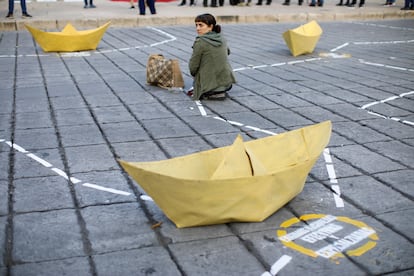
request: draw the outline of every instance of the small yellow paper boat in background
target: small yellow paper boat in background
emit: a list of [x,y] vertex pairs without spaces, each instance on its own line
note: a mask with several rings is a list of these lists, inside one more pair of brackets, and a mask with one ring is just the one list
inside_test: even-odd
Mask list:
[[322,34],[322,29],[315,20],[309,22],[294,29],[289,30],[283,33],[283,37],[292,55],[296,56],[304,54],[312,53],[314,49]]
[[326,121],[321,123],[276,135],[246,142],[239,135],[232,145],[165,160],[150,162],[128,162],[120,160],[120,164],[133,179],[137,182],[162,210],[179,228],[233,222],[258,222],[262,221],[275,212],[302,191],[308,174],[329,141],[331,132],[331,121]]
[[95,50],[97,47],[106,30],[109,26],[111,22],[109,22],[95,29],[77,31],[69,22],[61,32],[46,32],[35,28],[28,25],[25,25],[36,41],[41,47],[45,52],[71,52],[78,51]]

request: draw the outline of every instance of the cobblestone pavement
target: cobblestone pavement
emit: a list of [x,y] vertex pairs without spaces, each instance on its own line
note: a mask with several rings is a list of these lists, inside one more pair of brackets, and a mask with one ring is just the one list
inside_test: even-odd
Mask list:
[[[0,32],[0,246],[0,275],[276,275],[414,275],[413,181],[414,133],[414,20],[391,20],[387,21],[320,22],[324,32],[313,54],[295,57],[291,56],[281,36],[285,30],[296,27],[298,23],[222,25],[232,51],[230,58],[237,81],[226,100],[218,102],[194,102],[181,91],[169,91],[146,85],[145,68],[149,54],[160,53],[179,60],[187,87],[191,86],[188,64],[195,32],[194,26],[175,26],[108,29],[97,51],[67,54],[45,53],[36,45],[28,32]],[[246,140],[254,139],[324,121],[333,121],[333,133],[330,143],[308,177],[304,190],[283,208],[261,223],[237,223],[178,229],[121,169],[116,160],[147,161],[164,159],[231,144],[239,132]]]

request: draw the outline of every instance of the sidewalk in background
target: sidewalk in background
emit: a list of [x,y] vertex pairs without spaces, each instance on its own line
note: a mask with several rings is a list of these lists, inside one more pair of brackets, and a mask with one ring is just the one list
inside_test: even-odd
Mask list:
[[39,28],[51,30],[60,29],[70,22],[79,28],[95,28],[110,20],[112,27],[152,26],[193,24],[194,17],[199,14],[208,12],[214,14],[220,23],[253,23],[276,22],[304,22],[314,19],[319,21],[370,20],[414,18],[414,11],[400,11],[403,6],[403,0],[398,0],[394,7],[383,7],[384,0],[369,1],[363,8],[353,7],[336,6],[337,2],[333,0],[328,2],[322,7],[309,7],[306,2],[301,6],[297,5],[297,1],[292,1],[290,6],[281,5],[284,0],[273,1],[271,5],[265,5],[259,6],[255,5],[257,1],[252,1],[250,6],[231,6],[227,0],[224,6],[216,8],[208,7],[203,7],[201,0],[196,1],[196,6],[177,6],[182,1],[162,2],[156,2],[157,15],[139,16],[137,7],[131,10],[129,2],[116,2],[104,0],[95,0],[94,4],[98,7],[94,9],[83,9],[83,1],[78,0],[46,2],[27,2],[28,12],[34,17],[29,19],[22,19],[20,3],[15,3],[14,19],[6,19],[7,9],[7,1],[1,0],[0,5],[0,31],[9,31],[24,30],[24,24],[28,23]]

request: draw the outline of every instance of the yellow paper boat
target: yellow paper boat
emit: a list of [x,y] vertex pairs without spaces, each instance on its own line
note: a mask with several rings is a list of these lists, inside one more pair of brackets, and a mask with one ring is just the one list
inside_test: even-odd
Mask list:
[[132,178],[137,182],[162,210],[179,228],[233,222],[258,222],[262,221],[275,212],[302,191],[307,176],[314,164],[329,141],[331,132],[331,121],[324,122],[273,136],[245,142],[238,136],[232,145],[166,160],[150,162],[128,162],[120,160],[121,165]]
[[91,50],[95,50],[97,47],[106,30],[109,26],[111,22],[109,22],[95,29],[77,31],[69,22],[61,32],[47,32],[40,30],[28,25],[25,25],[36,41],[41,47],[45,52],[69,52]]
[[315,20],[309,22],[294,29],[289,30],[283,33],[283,37],[292,55],[296,56],[304,54],[312,53],[314,49],[322,34],[322,29]]

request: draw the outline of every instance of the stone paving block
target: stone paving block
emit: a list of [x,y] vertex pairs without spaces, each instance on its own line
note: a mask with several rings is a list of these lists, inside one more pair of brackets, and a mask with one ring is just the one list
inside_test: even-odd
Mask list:
[[183,88],[179,87],[169,88],[171,89],[165,89],[147,84],[146,88],[149,90],[145,91],[138,91],[138,97],[142,94],[149,93],[153,96],[155,97],[161,102],[166,104],[174,102],[189,103],[193,102],[193,100],[185,94],[185,90],[186,92],[191,86],[192,88],[192,82],[191,82]]
[[327,93],[323,93],[319,92],[317,88],[316,89],[314,89],[318,91],[307,92],[303,92],[298,95],[299,96],[303,99],[314,104],[321,106],[328,106],[329,109],[332,105],[334,105],[339,104],[345,102],[341,100],[330,96],[329,95],[329,91],[330,93],[331,89],[324,89],[328,92]]
[[[276,275],[303,275],[312,271],[312,274],[317,275],[323,275],[327,274],[338,275],[346,274],[353,275],[366,275],[363,271],[353,264],[348,260],[344,258],[337,262],[320,257],[311,257],[286,247],[279,241],[275,231],[262,231],[242,235],[242,239],[252,244],[254,249],[266,263],[268,267],[268,272],[272,272],[271,268],[276,262],[284,257],[288,257],[292,259],[284,266],[280,266],[280,272]],[[317,246],[310,244],[311,249],[315,250]]]
[[[195,116],[193,117],[185,117],[183,118],[189,126],[193,128],[196,132],[202,135],[216,134],[233,133],[239,133],[239,128],[221,119],[225,119],[221,117],[218,119],[208,116]],[[228,115],[230,114],[226,114],[226,116]]]
[[414,274],[414,269],[408,269],[410,270],[401,271],[395,272],[397,273],[391,273],[387,275],[396,276],[410,276]]
[[50,113],[48,112],[20,112],[16,114],[16,118],[15,125],[16,129],[41,128],[48,128],[53,127],[53,124],[51,120]]
[[160,140],[159,142],[163,149],[168,153],[171,158],[185,155],[190,154],[197,152],[206,150],[210,150],[211,148],[202,138],[197,136],[192,137],[176,138],[169,138]]
[[318,106],[312,106],[310,107],[291,108],[295,111],[295,112],[300,114],[304,117],[308,119],[316,122],[320,122],[328,120],[331,120],[333,124],[346,120],[343,117],[333,113],[328,110]]
[[[135,93],[136,97],[139,98],[137,94],[137,92],[142,90],[141,86],[138,86],[140,85],[136,83],[136,81],[130,79],[128,80],[123,80],[113,79],[115,80],[111,80],[109,84],[112,90],[118,95],[126,93]],[[129,59],[127,64],[127,62],[125,62],[125,66],[132,66],[128,64],[130,64],[130,60]],[[111,68],[111,65],[106,67]]]
[[[104,106],[93,108],[93,113],[95,114],[96,118],[100,124],[110,123],[125,122],[133,121],[134,119],[132,115],[126,112],[125,113],[125,108],[121,105],[116,105],[111,106],[104,107],[106,106]],[[118,101],[116,103],[114,102],[113,104],[119,104]]]
[[[402,194],[375,180],[374,178],[366,176],[361,176],[359,177],[354,177],[341,179],[340,186],[342,195],[346,200],[350,199],[353,203],[357,204],[360,209],[368,211],[372,214],[381,214],[387,212],[402,210],[411,205],[412,207],[412,200],[402,196]],[[387,198],[387,200],[378,200],[382,198]]]
[[[245,112],[241,112],[227,113],[225,117],[226,120],[243,124],[242,128],[249,127],[247,126],[263,129],[276,128],[278,127],[277,122],[278,117],[274,115],[272,111],[268,110],[269,111],[265,114],[270,116],[268,118],[264,116],[260,116],[260,113]],[[276,109],[275,112],[279,112],[279,109]]]
[[5,181],[8,180],[9,172],[9,152],[10,148],[5,144],[4,143],[0,143],[0,179]]
[[[322,154],[315,164],[310,173],[311,176],[319,180],[328,181],[330,180],[330,176],[328,172],[327,167],[332,165],[335,173],[335,177],[339,182],[341,178],[343,178],[362,175],[362,172],[336,158],[335,156],[330,155],[332,162],[327,163]],[[327,148],[330,149],[330,147]]]
[[370,120],[371,120],[375,118],[372,114],[370,114],[365,110],[363,110],[353,105],[347,104],[337,104],[333,105],[328,107],[328,108],[338,114],[353,121]]
[[93,145],[74,147],[66,148],[65,150],[67,157],[69,168],[72,174],[82,172],[87,172],[95,170],[111,170],[119,168],[113,156],[110,151],[106,145],[102,144],[103,145]]
[[67,96],[62,96],[50,97],[50,101],[52,106],[54,110],[67,109],[76,108],[74,109],[80,108],[78,109],[86,108],[85,104],[80,96],[75,96],[69,95]]
[[157,102],[150,102],[152,103],[147,103],[130,105],[129,107],[132,113],[140,120],[154,119],[167,118],[171,118],[173,115],[166,108],[166,107]]
[[17,263],[22,262],[34,262],[67,258],[79,256],[83,256],[83,243],[80,230],[75,212],[73,209],[55,211],[31,213],[15,215],[13,221],[13,261]]
[[[386,99],[392,96],[393,96],[393,94],[378,89],[372,86],[378,85],[379,81],[377,80],[372,80],[368,79],[370,80],[364,80],[364,86],[359,87],[355,89],[355,88],[348,89],[354,92],[363,96],[365,96],[371,99],[364,103],[365,104],[376,101]],[[372,96],[375,95],[374,97]]]
[[240,101],[243,105],[244,106],[252,110],[259,111],[273,109],[275,108],[275,103],[268,100],[268,99],[261,97],[251,96],[247,96],[249,97],[244,97],[240,99],[242,101]]
[[99,95],[85,93],[84,90],[82,94],[85,98],[86,104],[89,106],[94,108],[94,110],[99,110],[100,108],[105,109],[105,108],[109,109],[110,112],[114,112],[111,109],[115,106],[120,105],[119,99],[111,92],[107,91],[103,90],[105,91],[100,91]]
[[414,148],[408,145],[402,143],[398,141],[393,141],[389,142],[380,142],[370,143],[365,145],[374,151],[404,165],[404,166],[411,167],[414,159]]
[[[6,234],[7,220],[7,216],[3,216],[3,214],[1,214],[0,217],[0,243],[5,245],[6,239]],[[4,274],[1,274],[2,272],[2,267],[6,265],[4,261],[6,260],[6,253],[5,246],[1,246],[3,247],[0,247],[0,257],[1,255],[0,261],[0,275],[6,275],[4,270]],[[0,184],[1,186],[1,181]]]
[[355,122],[347,121],[348,122],[335,122],[335,130],[345,137],[351,140],[355,141],[359,144],[364,144],[372,142],[383,141],[389,141],[391,138],[380,133],[370,128]]
[[[230,132],[231,133],[228,133],[208,134],[203,137],[216,147],[215,148],[221,147],[228,146],[232,144],[236,138],[238,134],[242,135],[244,141],[249,141],[250,139],[251,138],[244,133]],[[264,135],[268,137],[268,134]]]
[[[303,191],[290,201],[287,205],[297,214],[302,215],[311,213],[316,214],[325,214],[339,216],[356,217],[361,215],[361,211],[344,200],[344,207],[338,206],[337,208],[334,197],[334,192],[330,189],[330,185],[323,186],[323,184],[316,182],[311,182],[305,184]],[[342,189],[341,182],[338,183],[339,187]]]
[[83,125],[77,125],[63,126],[59,127],[59,133],[64,147],[84,146],[89,145],[104,144],[105,142],[99,129],[95,124],[87,124]]
[[168,101],[164,103],[169,110],[181,117],[196,116],[200,116],[200,112],[198,108],[196,103],[192,100],[191,101],[190,97],[184,96],[186,97],[186,99],[179,101]]
[[278,210],[267,218],[261,222],[248,223],[244,222],[235,222],[228,225],[233,231],[239,235],[250,233],[260,232],[264,231],[268,231],[269,233],[266,238],[273,241],[275,240],[276,231],[281,223],[286,220],[290,219],[295,216],[286,206]]
[[154,102],[154,97],[149,93],[139,93],[139,91],[135,91],[131,92],[121,92],[123,93],[116,92],[117,96],[121,99],[122,102],[128,104],[128,105],[139,104],[151,103]]
[[236,237],[227,237],[223,238],[213,239],[174,244],[170,245],[171,250],[175,256],[177,261],[185,274],[190,275],[261,275],[264,269],[260,263],[254,258]]
[[414,178],[414,171],[409,169],[407,170],[397,171],[391,172],[393,171],[382,173],[376,174],[375,177],[384,182],[391,187],[399,191],[412,197],[414,197],[414,187],[412,184],[412,182]]
[[58,176],[51,176],[49,177],[27,178],[18,179],[14,181],[14,193],[13,197],[14,203],[14,212],[23,212],[44,211],[57,209],[72,208],[74,207],[67,181],[65,178]]
[[44,161],[52,165],[52,167],[47,167],[36,161],[25,154],[18,152],[15,153],[14,179],[29,177],[36,177],[55,176],[58,174],[51,169],[56,168],[62,170],[64,169],[60,154],[57,149],[39,149],[37,150],[32,150],[30,153]]
[[93,206],[82,209],[82,215],[85,221],[92,247],[94,253],[102,253],[147,247],[158,245],[156,236],[143,212],[137,203],[125,203],[123,204],[117,204],[98,206]]
[[410,269],[413,269],[414,255],[409,253],[414,251],[413,243],[404,238],[378,222],[374,218],[366,217],[362,221],[374,229],[379,237],[375,247],[360,256],[351,256],[352,261],[353,261],[367,269],[369,274],[379,275],[397,271],[402,271]]
[[140,142],[135,142],[119,143],[113,144],[116,154],[119,158],[128,161],[144,162],[145,161],[156,161],[162,159],[166,159],[166,155],[154,141],[144,141]]
[[4,130],[9,128],[12,122],[11,112],[11,107],[2,107],[3,110],[9,114],[0,114],[0,129]]
[[227,113],[238,112],[248,111],[248,109],[244,107],[240,104],[234,101],[223,101],[219,103],[218,102],[210,101],[202,101],[203,106],[207,107],[208,108],[206,111],[208,115],[212,115],[211,112],[219,114],[223,114]]
[[121,143],[126,142],[145,141],[150,139],[148,135],[142,127],[141,125],[136,122],[133,121],[129,122],[110,123],[102,124],[101,127],[104,133],[105,138],[109,140],[110,143]]
[[88,110],[84,108],[72,108],[70,109],[66,109],[56,110],[55,112],[57,123],[59,127],[64,126],[69,126],[85,124],[93,124],[94,122]]
[[8,189],[9,191],[8,185],[8,181],[4,180],[0,180],[0,194],[2,195],[2,199],[0,202],[0,216],[4,216],[8,214]]
[[47,275],[92,275],[90,271],[89,263],[86,257],[78,257],[76,258],[71,258],[53,261],[42,262],[21,264],[14,266],[11,270],[11,275],[24,275],[28,276]]
[[403,109],[395,106],[394,101],[389,101],[391,102],[387,102],[387,104],[377,104],[369,107],[370,110],[376,113],[384,115],[388,117],[404,117],[412,114],[413,110],[413,108],[410,110]]
[[[63,97],[65,98],[70,96],[75,97],[79,97],[79,98],[81,102],[81,96],[80,98],[78,90],[77,88],[70,77],[60,77],[60,75],[57,79],[52,82],[49,81],[47,85],[48,92],[50,97]],[[76,106],[70,106],[66,108],[74,108],[78,106]]]
[[302,126],[309,125],[313,124],[313,122],[297,113],[291,111],[290,109],[280,108],[281,109],[265,110],[257,112],[265,117],[263,118],[267,118],[272,121],[279,126],[280,126],[288,130]]
[[94,258],[98,275],[106,276],[119,275],[170,275],[172,276],[177,275],[182,275],[176,265],[171,258],[168,253],[163,247],[153,247],[111,253],[98,255],[95,255]]
[[54,128],[40,128],[36,129],[19,129],[15,131],[15,137],[14,143],[20,146],[25,148],[27,150],[40,149],[53,148],[57,148],[58,144],[56,134]]
[[266,95],[267,98],[280,105],[286,108],[298,107],[307,106],[312,106],[313,104],[307,101],[305,101],[295,95],[283,92],[277,92],[273,94]]
[[158,221],[162,222],[160,230],[165,240],[170,244],[175,244],[188,242],[192,241],[213,239],[216,238],[228,237],[233,235],[228,225],[224,224],[212,225],[195,227],[181,228],[177,228],[173,222],[164,216],[161,216],[154,211],[155,208],[153,203],[150,208],[151,212],[155,215],[154,218],[159,219]]
[[[73,176],[83,182],[74,184],[74,186],[80,206],[88,206],[102,204],[108,204],[132,201],[135,200],[134,194],[121,172],[117,170],[115,171],[90,171],[92,172],[74,174]],[[114,189],[121,192],[130,193],[130,195],[122,194],[98,189],[93,187],[83,186],[86,183],[97,185],[104,188]]]
[[350,145],[348,146],[338,147],[330,149],[333,156],[337,156],[338,159],[345,160],[351,164],[357,169],[362,170],[368,173],[377,173],[395,170],[404,169],[405,167],[379,154],[365,148],[359,145]]
[[163,118],[155,120],[143,120],[142,122],[147,131],[151,134],[153,138],[158,139],[170,138],[174,138],[190,136],[194,136],[195,134],[193,130],[192,130],[185,124],[177,118]]
[[[340,86],[340,89],[331,89],[327,91],[325,91],[325,93],[331,96],[336,98],[341,99],[346,102],[361,106],[365,103],[370,101],[372,99],[368,97],[357,93],[352,91],[348,91],[349,82],[346,83],[348,84],[337,83],[336,81],[335,85]],[[348,106],[344,105],[344,109],[345,107],[352,108],[356,108],[353,106]],[[341,106],[339,103],[338,105],[334,105],[337,106]]]
[[377,215],[376,218],[388,224],[386,226],[390,225],[389,227],[408,238],[412,241],[414,237],[413,232],[414,234],[414,224],[412,223],[412,219],[414,215],[414,208],[414,204],[411,204],[413,208],[413,209],[410,209],[393,212],[389,212],[382,214]]

